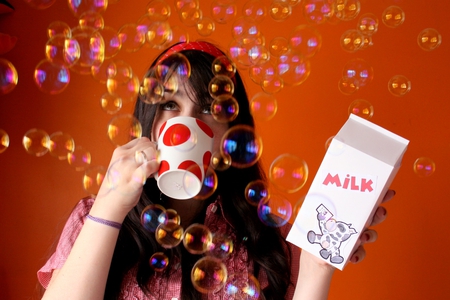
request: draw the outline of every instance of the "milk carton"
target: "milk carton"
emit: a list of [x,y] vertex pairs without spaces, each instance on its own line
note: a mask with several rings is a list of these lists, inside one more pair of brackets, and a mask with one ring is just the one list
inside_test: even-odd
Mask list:
[[348,261],[351,255],[359,245],[358,240],[360,235],[369,225],[375,211],[379,205],[398,171],[409,141],[370,122],[355,115],[350,115],[348,120],[333,139],[328,148],[324,158],[306,196],[303,204],[287,237],[288,241],[324,260],[341,271]]

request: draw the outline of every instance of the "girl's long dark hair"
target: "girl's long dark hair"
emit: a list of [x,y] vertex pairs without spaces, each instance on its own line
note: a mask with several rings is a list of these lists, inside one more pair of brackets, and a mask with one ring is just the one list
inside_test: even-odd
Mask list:
[[[233,224],[237,238],[236,247],[246,246],[249,258],[254,263],[254,275],[258,278],[258,272],[263,269],[267,275],[269,285],[263,292],[265,299],[280,299],[281,295],[285,295],[290,282],[290,253],[287,243],[280,233],[279,229],[265,226],[260,220],[257,214],[256,208],[246,201],[244,192],[248,183],[257,179],[265,179],[261,165],[258,163],[250,167],[242,169],[232,167],[222,172],[217,172],[219,184],[215,194],[205,201],[204,212],[206,207],[220,195],[222,202],[222,208],[227,220]],[[200,257],[187,252],[182,245],[165,251],[156,241],[153,233],[147,231],[140,224],[140,213],[147,205],[160,202],[160,193],[155,180],[152,178],[147,180],[139,202],[135,208],[130,211],[125,219],[116,245],[106,286],[105,299],[117,299],[120,292],[121,283],[125,275],[132,267],[137,265],[137,281],[140,287],[147,293],[152,294],[151,287],[147,287],[149,280],[154,273],[153,269],[149,266],[149,260],[152,254],[162,250],[169,257],[169,261],[175,257],[180,258],[182,272],[181,299],[201,299],[202,295],[196,291],[191,282],[190,273],[194,264]],[[204,52],[192,50],[181,51],[191,63],[191,75],[188,82],[194,94],[192,99],[202,106],[211,101],[207,86],[213,76],[211,67],[214,57]],[[234,121],[230,122],[229,127],[239,124],[243,124],[254,127],[254,122],[249,109],[249,101],[241,78],[237,72],[235,77],[235,89],[234,96],[239,104],[239,115]],[[143,102],[138,99],[134,114],[141,123],[143,128],[143,132],[150,134],[157,109],[157,105],[150,105]],[[196,222],[203,223],[205,214],[203,213]],[[164,271],[163,276],[170,276],[169,271]],[[162,295],[153,295],[157,298]]]

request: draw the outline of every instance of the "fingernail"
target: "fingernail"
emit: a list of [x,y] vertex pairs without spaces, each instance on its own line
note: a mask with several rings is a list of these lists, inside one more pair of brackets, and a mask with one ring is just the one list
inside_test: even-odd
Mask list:
[[352,260],[352,263],[357,263],[359,261],[359,257],[358,256],[354,256]]
[[365,241],[363,242],[365,242],[369,241],[370,237],[371,236],[367,233],[364,234]]
[[393,191],[393,195],[395,196],[396,195],[396,191],[394,189]]

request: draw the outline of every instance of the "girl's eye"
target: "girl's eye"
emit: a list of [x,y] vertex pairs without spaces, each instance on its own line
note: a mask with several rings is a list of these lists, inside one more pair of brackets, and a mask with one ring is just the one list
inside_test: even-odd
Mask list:
[[161,104],[161,108],[164,110],[176,110],[177,108],[177,107],[176,103],[172,101],[167,101],[169,102],[163,103]]
[[201,113],[206,114],[211,114],[211,105],[208,105],[204,107],[203,108],[202,110]]

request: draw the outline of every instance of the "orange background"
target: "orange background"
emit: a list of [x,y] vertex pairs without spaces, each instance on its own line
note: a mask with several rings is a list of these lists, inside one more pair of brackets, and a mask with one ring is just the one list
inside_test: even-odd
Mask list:
[[[307,185],[297,193],[286,195],[293,204],[305,194],[325,152],[324,142],[336,133],[348,117],[348,106],[354,99],[367,99],[374,107],[373,122],[411,141],[403,160],[403,165],[392,186],[398,194],[388,205],[389,218],[378,227],[379,241],[367,246],[368,255],[362,264],[348,266],[342,271],[336,271],[329,299],[443,299],[450,294],[449,276],[450,272],[448,217],[450,209],[448,177],[450,169],[450,131],[448,119],[450,115],[449,52],[450,27],[448,19],[449,1],[361,0],[361,13],[374,13],[380,20],[378,32],[373,36],[373,47],[350,54],[340,48],[339,40],[344,31],[356,28],[357,19],[337,24],[323,24],[316,27],[323,37],[322,49],[311,60],[311,75],[301,86],[287,87],[277,94],[279,109],[274,119],[256,125],[264,143],[263,162],[267,169],[273,159],[284,153],[296,154],[308,163],[310,175]],[[36,10],[21,0],[9,0],[16,12],[0,16],[0,32],[19,37],[14,50],[0,56],[14,63],[19,75],[19,84],[10,94],[0,96],[0,127],[10,135],[10,147],[0,155],[0,299],[36,299],[36,272],[44,263],[71,209],[86,193],[82,187],[83,172],[76,171],[66,161],[60,161],[49,154],[38,158],[26,153],[21,142],[24,133],[33,128],[40,128],[50,134],[59,131],[69,133],[78,145],[90,150],[93,165],[107,166],[113,147],[106,137],[106,126],[111,117],[100,108],[99,99],[107,88],[89,76],[72,73],[69,86],[63,93],[52,96],[39,91],[33,81],[34,68],[45,55],[46,29],[52,21],[64,21],[72,27],[77,26],[77,20],[62,0],[45,10]],[[373,66],[375,75],[372,82],[351,96],[342,95],[337,88],[344,64],[352,58],[363,58]],[[105,24],[118,29],[124,24],[136,22],[145,12],[147,0],[122,0],[109,6],[104,14]],[[276,22],[268,17],[259,26],[268,41],[277,36],[287,37],[294,26],[306,23],[299,4],[285,22]],[[144,48],[134,53],[121,52],[118,57],[131,64],[140,79],[158,51]],[[417,38],[420,31],[430,27],[439,30],[443,43],[435,51],[425,51],[418,47]],[[397,28],[389,28],[381,22],[382,11],[390,5],[398,5],[405,11],[406,22]],[[387,83],[391,77],[400,73],[412,81],[412,91],[403,97],[395,97],[388,92]],[[413,171],[413,161],[422,156],[431,157],[436,164],[436,172],[431,177],[420,178]],[[219,43],[224,49],[231,39],[230,24],[216,24],[216,31],[208,38]],[[261,90],[245,75],[250,96]],[[210,14],[210,1],[199,1],[205,16]],[[181,24],[173,8],[170,24]],[[191,41],[199,38],[193,27],[189,27]],[[240,16],[244,1],[237,1]],[[121,110],[130,112],[131,104]]]

